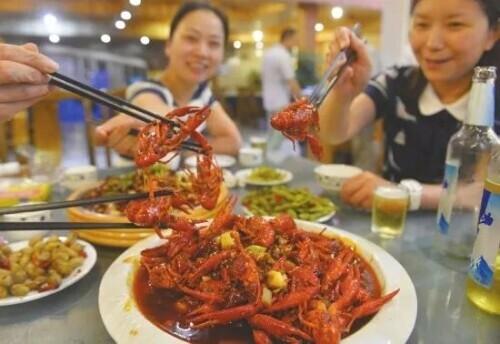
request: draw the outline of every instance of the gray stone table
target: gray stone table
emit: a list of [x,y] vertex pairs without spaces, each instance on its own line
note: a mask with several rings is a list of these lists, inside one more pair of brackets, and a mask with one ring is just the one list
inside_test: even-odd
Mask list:
[[[468,301],[465,295],[465,274],[456,262],[436,254],[432,245],[435,232],[435,212],[417,212],[409,214],[404,235],[400,238],[392,240],[382,240],[370,232],[370,215],[342,205],[338,200],[334,200],[340,205],[340,209],[330,224],[357,234],[370,240],[384,248],[400,262],[409,274],[416,288],[418,300],[418,312],[416,324],[408,342],[412,344],[445,344],[466,343],[489,344],[500,343],[500,316],[492,316],[480,310]],[[98,311],[98,291],[101,278],[108,267],[123,250],[96,246],[98,253],[98,262],[89,274],[76,284],[54,295],[28,303],[0,308],[0,343],[72,344],[89,343],[87,344],[114,343],[105,329]],[[315,164],[308,160],[300,158],[289,158],[280,167],[293,171],[294,177],[291,186],[308,186],[313,192],[322,193],[321,187],[314,181],[313,169]],[[65,220],[64,211],[56,212],[57,220]],[[233,192],[240,196],[244,194],[245,190],[237,189]],[[102,174],[116,173],[116,171],[107,171]]]

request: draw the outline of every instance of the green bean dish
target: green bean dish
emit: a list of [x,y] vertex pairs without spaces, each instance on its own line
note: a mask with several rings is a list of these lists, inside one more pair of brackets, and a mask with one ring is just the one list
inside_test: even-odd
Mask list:
[[266,188],[248,192],[242,199],[242,203],[246,209],[254,215],[264,216],[267,215],[271,216],[286,213],[297,219],[311,221],[315,221],[336,211],[336,207],[329,199],[312,194],[307,188],[292,188],[285,186],[273,186],[275,187]]
[[286,175],[282,172],[274,168],[266,166],[262,166],[253,169],[248,176],[247,180],[254,182],[261,182],[280,181],[285,179]]

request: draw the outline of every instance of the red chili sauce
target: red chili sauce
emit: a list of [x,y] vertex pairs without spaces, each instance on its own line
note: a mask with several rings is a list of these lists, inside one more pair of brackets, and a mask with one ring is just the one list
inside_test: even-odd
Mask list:
[[[150,321],[161,329],[174,336],[192,344],[249,344],[253,343],[251,327],[245,322],[237,322],[230,325],[217,326],[210,328],[199,330],[190,328],[187,323],[183,320],[183,316],[177,312],[174,306],[175,303],[182,295],[165,289],[151,287],[148,282],[148,273],[145,267],[141,265],[138,270],[134,280],[133,286],[134,298],[142,314]],[[357,256],[363,266],[363,272],[362,277],[373,297],[379,297],[381,294],[380,284],[371,266],[363,259],[358,254]],[[356,321],[353,325],[349,334],[355,333],[373,317],[369,316]]]

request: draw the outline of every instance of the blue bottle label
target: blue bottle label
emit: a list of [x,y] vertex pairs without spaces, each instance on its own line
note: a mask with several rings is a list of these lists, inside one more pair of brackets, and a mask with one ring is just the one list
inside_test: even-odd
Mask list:
[[491,287],[493,280],[495,260],[500,243],[500,185],[486,179],[485,186],[482,198],[477,227],[478,231],[471,258],[469,269],[469,275],[475,282],[487,288]]
[[459,161],[454,160],[446,161],[443,183],[443,188],[441,196],[437,213],[437,226],[439,231],[444,235],[448,234],[450,222],[452,214],[453,206],[455,200],[456,194],[456,189],[458,177],[458,173],[460,164]]

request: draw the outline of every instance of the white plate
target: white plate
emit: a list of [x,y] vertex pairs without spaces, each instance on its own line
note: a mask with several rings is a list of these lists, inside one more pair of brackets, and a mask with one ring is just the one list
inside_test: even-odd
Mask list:
[[[333,211],[315,220],[314,222],[323,223],[328,221],[335,215],[336,211],[337,210],[333,210]],[[245,214],[249,216],[253,216],[254,215],[247,207],[243,206],[242,207],[242,208]]]
[[[33,291],[22,297],[11,296],[0,300],[0,306],[5,306],[23,303],[33,301],[56,293],[72,285],[84,277],[92,268],[95,264],[97,259],[97,254],[95,248],[90,244],[81,240],[76,241],[83,246],[87,256],[82,265],[76,269],[67,277],[63,279],[60,285],[57,289],[54,289],[43,292]],[[28,246],[28,241],[22,241],[8,244],[13,250],[19,250],[27,246]],[[60,235],[60,240],[64,240],[67,238]]]
[[[417,299],[414,286],[406,271],[394,258],[381,248],[365,239],[351,233],[331,227],[304,221],[297,221],[298,225],[308,231],[320,232],[326,228],[327,232],[347,239],[355,243],[359,252],[367,262],[371,264],[381,283],[383,295],[398,288],[400,292],[388,303],[366,324],[359,330],[342,341],[342,344],[372,344],[405,343],[411,333],[415,323],[417,312]],[[107,270],[102,279],[99,290],[99,310],[105,326],[112,338],[119,344],[166,343],[172,344],[187,343],[166,333],[145,318],[135,305],[131,291],[131,279],[134,268],[130,261],[139,256],[142,250],[160,245],[164,241],[156,236],[152,236],[139,242],[128,249],[117,258]]]
[[293,178],[293,174],[289,171],[277,168],[274,170],[278,171],[284,175],[284,178],[279,180],[262,181],[258,181],[248,180],[248,177],[253,170],[254,169],[245,169],[239,170],[236,174],[236,176],[240,185],[246,185],[244,184],[259,186],[272,186],[284,184],[290,182]]
[[[232,166],[236,163],[236,159],[233,157],[229,155],[217,154],[214,155],[215,160],[219,167],[223,168],[227,168]],[[197,156],[193,155],[187,158],[184,162],[186,166],[193,167],[197,166],[196,165],[196,157]]]

